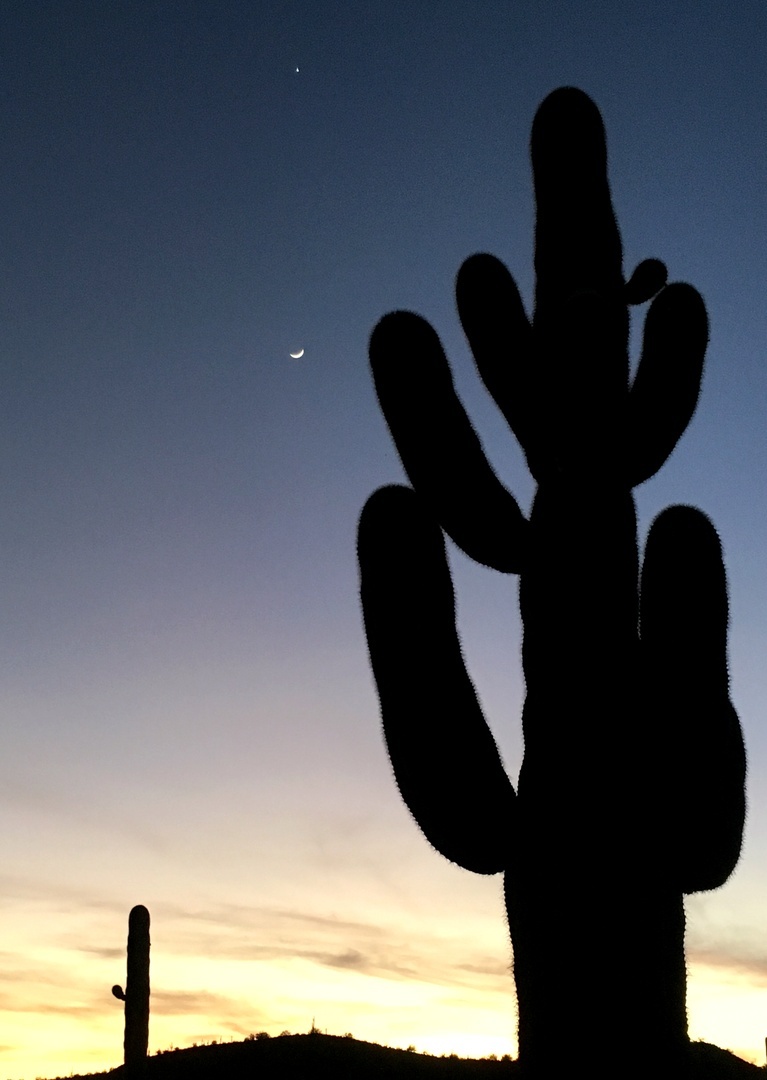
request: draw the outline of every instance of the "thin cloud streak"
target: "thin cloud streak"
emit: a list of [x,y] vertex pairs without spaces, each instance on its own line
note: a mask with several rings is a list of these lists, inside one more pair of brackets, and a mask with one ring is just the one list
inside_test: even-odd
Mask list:
[[[223,905],[206,911],[176,909],[165,930],[168,948],[183,955],[213,957],[223,960],[278,962],[300,959],[325,967],[386,979],[416,981],[454,987],[461,986],[493,992],[499,990],[510,991],[512,985],[508,963],[481,953],[465,955],[465,950],[443,936],[420,933],[417,943],[402,940],[402,931],[377,924],[285,909]],[[207,933],[199,924],[209,927]]]
[[767,955],[756,949],[752,952],[746,947],[718,946],[714,944],[710,946],[697,946],[688,951],[688,965],[699,965],[719,970],[724,974],[728,974],[748,979],[752,984],[767,987]]
[[219,1015],[233,1015],[242,1010],[242,1003],[236,997],[202,991],[153,990],[151,997],[152,1011],[158,1015],[171,1016],[200,1014],[204,1016]]

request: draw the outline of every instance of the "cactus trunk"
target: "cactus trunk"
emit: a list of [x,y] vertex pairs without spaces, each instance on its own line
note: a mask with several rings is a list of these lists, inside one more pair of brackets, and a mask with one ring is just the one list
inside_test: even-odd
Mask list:
[[627,1027],[642,1033],[622,1067],[622,1076],[648,1076],[659,1060],[667,1067],[685,1051],[686,1034],[683,900],[663,852],[667,849],[662,809],[646,789],[658,748],[658,737],[640,694],[626,694],[626,687],[641,687],[637,589],[639,572],[634,505],[629,493],[571,491],[561,484],[540,486],[530,517],[530,565],[521,576],[520,603],[524,628],[523,663],[528,692],[523,714],[525,753],[518,784],[519,846],[507,871],[505,893],[514,953],[514,972],[519,1004],[519,1056],[540,1076],[564,1066],[563,1049],[577,1047],[583,1059],[617,1061],[625,1055]]

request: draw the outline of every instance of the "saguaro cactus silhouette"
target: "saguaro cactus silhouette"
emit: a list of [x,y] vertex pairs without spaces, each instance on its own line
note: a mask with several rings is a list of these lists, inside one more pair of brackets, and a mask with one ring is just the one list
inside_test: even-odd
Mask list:
[[[363,612],[387,746],[401,794],[429,841],[449,859],[478,874],[503,871],[518,1000],[520,1059],[530,1074],[554,1076],[575,1050],[591,1058],[589,1075],[651,1075],[663,1060],[683,1070],[687,1044],[683,894],[716,887],[727,879],[739,856],[744,813],[745,757],[738,719],[730,702],[726,661],[727,595],[719,541],[709,520],[693,507],[669,507],[651,526],[640,571],[633,489],[663,465],[695,412],[708,333],[704,301],[689,284],[667,284],[664,264],[647,259],[624,281],[621,241],[611,202],[603,125],[595,104],[579,90],[564,87],[548,96],[535,115],[531,145],[536,205],[534,315],[529,321],[511,274],[491,255],[472,256],[456,279],[458,312],[482,378],[525,453],[537,490],[527,519],[493,472],[458,398],[438,336],[420,316],[400,311],[382,318],[371,337],[370,356],[379,400],[412,487],[388,486],[371,495],[360,520],[359,550]],[[462,660],[442,531],[476,561],[519,577],[526,698],[523,714],[524,755],[516,791],[507,777]],[[646,317],[640,363],[632,381],[628,361],[628,306],[653,298]]]
[[112,986],[112,993],[125,1004],[124,1063],[126,1072],[139,1072],[147,1058],[150,990],[149,972],[150,950],[150,917],[147,908],[139,904],[130,910],[127,946],[127,973],[125,991],[118,985]]

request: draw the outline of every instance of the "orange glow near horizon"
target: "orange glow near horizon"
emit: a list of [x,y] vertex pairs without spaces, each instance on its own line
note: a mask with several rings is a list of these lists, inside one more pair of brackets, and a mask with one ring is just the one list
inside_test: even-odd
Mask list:
[[[243,941],[243,957],[202,958],[182,949],[189,927],[169,924],[155,931],[156,948],[153,953],[150,1052],[216,1041],[240,1040],[251,1033],[308,1032],[313,1023],[320,1031],[403,1048],[413,1046],[420,1052],[475,1057],[516,1053],[512,977],[488,964],[486,971],[470,971],[460,947],[460,926],[453,940],[424,936],[406,963],[393,943],[390,968],[358,970],[353,941],[348,940],[348,955],[327,956],[341,937],[351,938],[351,924],[339,923],[339,931],[317,924],[316,956],[300,955],[301,941],[285,939],[285,922],[277,918],[270,932],[296,955],[249,955],[248,943]],[[109,992],[113,982],[120,982],[125,968],[121,942],[84,956],[74,918],[64,927],[59,948],[35,942],[36,921],[9,910],[0,944],[5,959],[4,1026],[0,1058],[3,1074],[24,1080],[111,1069],[122,1061],[122,1008]],[[747,971],[691,962],[688,999],[691,1036],[721,1045],[757,1064],[763,1063],[762,1032],[767,1003],[767,987]],[[92,933],[101,939],[104,921],[97,915]]]

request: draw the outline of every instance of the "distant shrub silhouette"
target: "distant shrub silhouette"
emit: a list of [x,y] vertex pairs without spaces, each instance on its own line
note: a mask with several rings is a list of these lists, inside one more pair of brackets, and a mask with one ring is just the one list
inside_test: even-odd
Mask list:
[[[360,520],[359,551],[364,619],[387,745],[401,794],[429,841],[447,858],[479,874],[503,871],[519,1009],[520,1063],[528,1074],[552,1077],[576,1053],[592,1075],[650,1076],[662,1061],[681,1074],[687,1058],[683,894],[722,885],[738,860],[744,815],[745,756],[738,719],[730,702],[726,661],[727,594],[719,541],[710,520],[693,507],[670,507],[652,523],[640,573],[633,489],[661,468],[692,417],[697,401],[709,328],[702,298],[689,284],[667,284],[664,264],[646,259],[624,283],[621,242],[608,186],[604,130],[598,109],[584,93],[568,87],[550,94],[534,117],[531,145],[536,203],[534,315],[529,321],[511,274],[491,255],[475,255],[461,266],[456,286],[459,315],[483,380],[521,445],[538,490],[528,519],[495,476],[457,396],[437,333],[419,316],[400,311],[383,317],[372,333],[369,352],[378,397],[412,487],[388,486],[371,495]],[[476,562],[519,576],[526,700],[523,714],[524,756],[516,792],[508,780],[462,659],[442,529]],[[653,298],[645,320],[641,362],[631,382],[628,359],[628,306]]]
[[150,917],[147,908],[138,904],[129,912],[129,927],[127,945],[127,974],[125,991],[118,985],[112,986],[112,994],[125,1003],[124,1061],[126,1075],[139,1075],[147,1058],[150,986],[149,977],[150,945]]

